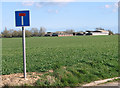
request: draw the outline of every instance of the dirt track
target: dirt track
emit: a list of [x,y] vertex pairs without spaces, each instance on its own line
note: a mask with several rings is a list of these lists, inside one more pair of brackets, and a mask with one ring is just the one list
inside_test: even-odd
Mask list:
[[[7,85],[11,86],[15,86],[20,85],[18,86],[28,84],[29,85],[33,85],[40,77],[40,76],[44,74],[44,73],[30,72],[31,73],[27,73],[27,77],[25,80],[23,77],[23,73],[12,74],[8,75],[3,75],[1,76],[2,80],[0,83],[0,87],[3,86]],[[119,83],[117,82],[111,82],[107,83],[105,82],[111,81],[115,79],[116,79],[120,78],[120,77],[117,77],[113,78],[107,79],[95,81],[87,84],[84,84],[83,87],[88,86],[118,86]],[[50,70],[49,72],[54,72]]]
[[27,73],[27,77],[25,80],[23,77],[23,73],[12,74],[8,75],[4,75],[0,76],[2,77],[2,83],[1,81],[0,86],[9,85],[11,86],[18,85],[30,84],[31,85],[37,81],[40,77],[38,77],[42,75],[42,74],[34,72],[30,72],[32,73]]
[[99,86],[120,86],[120,84],[117,82],[109,82],[111,83],[107,83],[98,85]]
[[[86,84],[82,85],[85,86],[118,86],[119,83],[117,82],[108,82],[110,81],[114,81],[112,80],[116,79],[120,78],[120,77],[114,77],[116,78],[112,78],[101,80],[96,81]],[[107,82],[109,83],[106,83]],[[105,83],[105,84],[104,85],[104,83]]]

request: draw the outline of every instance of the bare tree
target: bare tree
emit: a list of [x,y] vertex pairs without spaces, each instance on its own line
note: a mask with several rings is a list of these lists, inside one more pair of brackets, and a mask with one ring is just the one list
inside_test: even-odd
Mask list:
[[0,34],[0,38],[2,38],[2,34]]
[[41,27],[39,32],[39,36],[44,36],[46,31],[47,30],[43,27]]
[[109,31],[109,35],[113,35],[114,34],[111,30],[107,30]]
[[68,29],[70,30],[66,30],[66,33],[70,34],[74,33],[74,30],[72,29]]
[[18,31],[14,30],[12,33],[12,36],[15,37],[20,37],[18,35]]
[[14,31],[14,29],[10,29],[9,32],[11,35]]
[[12,37],[12,35],[9,30],[7,30],[6,26],[5,29],[2,33],[4,37],[9,37],[7,38]]
[[95,29],[97,30],[95,31],[100,30],[106,30],[100,27]]
[[33,28],[30,30],[32,34],[32,36],[39,36],[39,30],[37,28]]
[[32,34],[31,33],[29,30],[25,30],[25,33],[26,37],[31,37]]
[[18,37],[22,37],[22,31],[20,30],[18,30]]

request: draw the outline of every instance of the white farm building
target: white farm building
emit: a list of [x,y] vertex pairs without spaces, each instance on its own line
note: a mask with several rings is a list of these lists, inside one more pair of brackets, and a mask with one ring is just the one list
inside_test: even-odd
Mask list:
[[94,31],[86,31],[86,35],[109,35],[109,31],[103,30],[98,30]]

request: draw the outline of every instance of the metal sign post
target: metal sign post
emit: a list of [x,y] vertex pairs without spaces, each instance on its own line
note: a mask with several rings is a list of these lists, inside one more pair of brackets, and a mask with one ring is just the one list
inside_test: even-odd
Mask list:
[[22,11],[15,11],[15,18],[16,22],[15,20],[16,24],[16,27],[22,27],[22,38],[23,52],[23,65],[24,75],[25,80],[26,78],[26,51],[25,46],[26,48],[25,41],[25,31],[24,26],[30,26],[30,21],[29,14],[29,10],[26,10]]
[[26,78],[26,51],[25,46],[26,48],[25,41],[25,31],[23,26],[22,29],[22,37],[23,49],[23,64],[24,74],[24,78]]

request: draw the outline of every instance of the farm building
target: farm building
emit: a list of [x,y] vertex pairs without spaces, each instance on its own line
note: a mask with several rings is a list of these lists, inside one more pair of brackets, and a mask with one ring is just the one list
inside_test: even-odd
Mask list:
[[86,35],[109,35],[109,31],[103,30],[98,30],[94,31],[86,31]]
[[67,36],[73,36],[73,34],[58,34],[58,37]]
[[82,36],[86,34],[83,32],[77,32],[72,34],[75,36]]
[[57,36],[56,37],[69,36],[77,36],[90,35],[109,35],[109,31],[103,30],[95,30],[97,31],[93,31],[79,32],[67,33],[64,31],[51,32],[47,32],[44,36],[55,36],[53,37]]
[[57,34],[63,34],[67,32],[64,31],[56,31]]
[[53,33],[52,32],[48,32],[43,36],[52,36]]
[[54,32],[52,36],[56,36],[60,37],[65,36],[73,36],[73,34],[71,33],[67,33],[64,31],[57,31],[55,34]]
[[53,33],[55,32],[48,32],[43,36],[55,36],[53,37],[57,36],[59,37],[66,36],[73,36],[73,34],[69,34],[64,32],[65,31],[61,31],[57,32]]

